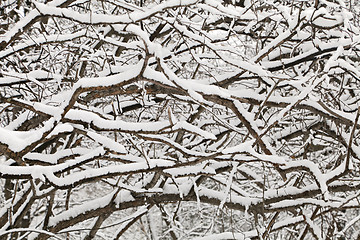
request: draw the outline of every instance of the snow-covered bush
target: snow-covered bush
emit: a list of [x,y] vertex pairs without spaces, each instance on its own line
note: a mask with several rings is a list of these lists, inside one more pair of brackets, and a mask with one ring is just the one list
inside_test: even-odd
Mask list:
[[194,239],[355,239],[359,231],[360,150],[359,146],[360,56],[358,9],[356,2],[339,0],[245,1],[198,0],[136,1],[112,0],[92,1],[74,0],[28,1],[5,0],[0,3],[0,179],[2,194],[0,198],[0,239]]

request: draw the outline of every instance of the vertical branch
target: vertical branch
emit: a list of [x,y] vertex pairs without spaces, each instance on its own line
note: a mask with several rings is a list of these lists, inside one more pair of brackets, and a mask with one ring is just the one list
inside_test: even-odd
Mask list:
[[348,145],[347,150],[346,160],[345,167],[345,171],[348,171],[350,162],[351,149],[352,141],[353,143],[353,139],[355,132],[356,127],[357,129],[357,125],[360,113],[360,106],[357,111],[357,112],[354,123],[350,136]]

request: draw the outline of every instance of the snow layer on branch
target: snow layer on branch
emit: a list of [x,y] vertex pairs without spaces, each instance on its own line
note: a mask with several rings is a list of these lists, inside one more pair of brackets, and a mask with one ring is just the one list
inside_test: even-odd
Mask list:
[[37,2],[35,2],[36,7],[39,12],[44,15],[63,17],[71,19],[81,23],[102,24],[109,23],[107,24],[122,23],[133,23],[145,19],[158,12],[160,12],[166,9],[179,6],[186,6],[194,4],[199,0],[171,0],[160,4],[155,5],[150,8],[132,12],[128,14],[118,15],[120,16],[93,13],[89,14],[82,14],[72,10],[59,8]]
[[253,237],[257,236],[256,230],[255,232],[254,230],[253,234],[248,234],[247,232],[243,233],[233,232],[226,232],[214,234],[207,235],[203,237],[199,237],[193,239],[195,240],[225,240],[229,239],[246,240],[250,240],[252,236]]
[[[275,155],[269,155],[257,153],[254,149],[253,146],[256,140],[255,139],[248,141],[245,142],[232,147],[226,148],[221,152],[225,154],[243,153],[247,153],[256,158],[259,159],[273,163],[280,164],[286,164],[287,160],[283,157]],[[241,157],[241,155],[239,159],[243,159]]]
[[214,168],[207,166],[207,163],[202,163],[202,164],[194,166],[189,166],[172,168],[164,170],[164,172],[168,173],[174,177],[185,176],[192,175],[194,176],[207,174],[205,175],[215,175],[216,173]]
[[67,161],[64,163],[58,164],[54,166],[40,166],[36,165],[32,166],[9,166],[4,164],[0,165],[0,174],[8,175],[13,176],[23,176],[36,175],[35,179],[36,178],[42,178],[42,175],[46,175],[50,173],[52,174],[63,171],[66,169],[71,168],[84,162],[92,159],[99,156],[103,155],[106,151],[101,147],[99,147],[83,155]]
[[104,147],[116,152],[125,154],[127,152],[124,146],[107,137],[101,135],[94,132],[87,131],[87,135],[94,140],[99,143]]
[[1,36],[0,34],[0,42],[5,41],[5,42],[9,42],[13,36],[17,34],[19,32],[23,32],[24,27],[28,24],[34,19],[39,16],[38,10],[34,9],[23,18],[20,21],[16,22],[18,23],[3,35]]
[[[13,131],[0,127],[0,143],[6,145],[11,151],[16,152],[20,152],[26,148],[26,147],[39,140],[42,138],[44,133],[51,130],[54,126],[55,122],[54,119],[51,119],[44,123],[44,127],[40,128],[36,130],[26,131]],[[63,127],[59,124],[59,128]],[[55,128],[54,131],[55,131],[59,130]]]
[[326,174],[322,174],[320,170],[316,164],[308,160],[302,160],[300,161],[291,161],[286,164],[286,168],[285,166],[284,169],[292,167],[299,167],[297,168],[306,167],[312,173],[322,192],[323,196],[325,200],[328,200],[329,196],[329,193],[327,183],[328,177],[327,179]]
[[213,134],[209,132],[203,130],[185,121],[179,121],[172,127],[174,130],[183,129],[196,134],[203,137],[203,138],[208,139],[216,140],[216,136]]
[[302,198],[297,198],[299,199],[291,200],[285,200],[276,202],[269,205],[268,209],[284,209],[297,207],[301,206],[308,205],[320,206],[326,208],[326,207],[333,208],[338,208],[343,205],[342,204],[341,202],[336,202],[320,200],[316,199]]
[[32,153],[28,153],[23,157],[28,160],[33,160],[40,161],[46,163],[53,164],[57,164],[59,159],[70,156],[75,155],[81,155],[85,154],[89,152],[89,149],[87,148],[83,148],[77,147],[79,148],[75,148],[60,150],[53,154],[47,154],[31,152]]
[[141,61],[135,65],[134,64],[131,68],[124,72],[109,76],[105,77],[85,78],[80,79],[75,85],[73,89],[84,88],[109,87],[120,83],[122,83],[138,76],[143,66],[144,61]]
[[110,120],[104,119],[99,116],[95,113],[82,110],[76,110],[72,109],[64,117],[73,120],[87,123],[92,124],[96,127],[102,130],[115,130],[127,132],[158,132],[161,130],[170,126],[170,124],[168,121],[152,122],[144,122],[140,123],[128,122],[120,120]]
[[[68,34],[55,35],[45,36],[41,36],[37,38],[32,38],[31,40],[27,40],[22,43],[15,46],[10,49],[4,50],[5,51],[0,51],[0,59],[8,56],[14,54],[14,53],[27,48],[38,45],[47,44],[54,42],[60,42],[72,40],[80,37],[85,35],[87,31],[86,30],[82,30],[80,31]],[[48,78],[52,76],[53,76],[53,74],[43,70],[34,70],[36,71],[32,71],[27,74],[22,74],[20,75],[25,75],[25,80],[27,75],[36,78]],[[19,81],[19,79],[13,79],[1,78],[1,84],[4,80],[4,83],[12,83],[16,81],[16,80]]]
[[[165,167],[170,167],[174,165],[174,162],[166,160],[158,159],[147,159],[147,162],[137,163],[132,163],[99,168],[100,169],[91,169],[70,174],[63,177],[59,177],[55,176],[53,171],[43,171],[43,173],[50,182],[59,187],[70,186],[82,181],[86,181],[87,179],[91,179],[99,177],[126,174],[131,172],[135,172],[134,173],[148,170],[152,170],[156,168]],[[43,170],[40,167],[39,171]],[[44,170],[50,170],[49,168]]]
[[101,208],[103,208],[111,203],[114,196],[117,192],[117,190],[115,190],[110,193],[106,195],[103,197],[92,200],[77,206],[75,206],[59,214],[54,217],[51,217],[49,221],[49,227],[54,226],[55,226],[60,222],[85,213],[89,211],[94,210]]

